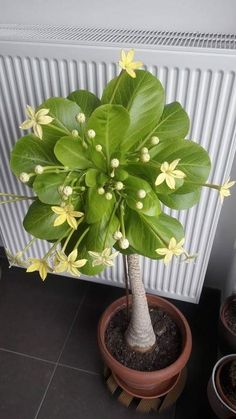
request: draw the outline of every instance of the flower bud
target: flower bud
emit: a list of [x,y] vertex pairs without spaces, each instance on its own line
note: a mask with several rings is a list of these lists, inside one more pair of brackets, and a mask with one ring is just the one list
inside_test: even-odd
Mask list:
[[81,188],[81,191],[85,191],[86,187],[85,189],[85,186],[81,186],[80,190]]
[[96,134],[94,130],[93,129],[89,129],[91,130],[88,130],[87,135],[89,136],[87,137],[91,139],[95,138]]
[[153,145],[157,145],[160,141],[158,137],[157,136],[153,136],[152,138],[151,136],[151,144]]
[[105,189],[102,187],[100,187],[100,189],[99,187],[97,191],[99,195],[103,195],[105,193]]
[[123,189],[124,187],[124,186],[123,182],[119,181],[117,183],[116,181],[115,187],[116,191],[117,189],[118,191]]
[[111,167],[114,168],[118,168],[120,163],[118,159],[115,158],[111,160]]
[[71,133],[74,138],[76,138],[80,135],[79,134],[78,130],[74,129],[73,129]]
[[79,113],[76,117],[76,121],[77,119],[78,123],[83,124],[85,122],[86,118],[84,113]]
[[108,192],[105,194],[105,198],[108,200],[111,200],[113,196],[112,193]]
[[150,155],[147,153],[145,153],[141,155],[140,160],[145,163],[150,161]]
[[139,189],[141,190],[138,190],[137,194],[138,198],[142,199],[146,197],[146,191],[143,189]]
[[65,186],[63,189],[63,194],[68,197],[68,196],[72,195],[73,191],[73,190],[71,186]]
[[29,174],[25,173],[27,172],[22,172],[19,177],[19,180],[20,178],[21,182],[26,183],[28,182],[30,178]]
[[136,204],[136,208],[138,209],[142,209],[143,207],[143,203],[139,201],[137,201]]
[[119,245],[121,249],[127,249],[129,247],[129,243],[128,239],[124,238],[121,238],[119,241]]
[[95,151],[101,152],[102,151],[102,147],[99,143],[98,145],[96,145],[95,149],[97,150]]
[[120,240],[123,236],[121,232],[120,231],[116,231],[113,235],[113,238],[116,240]]
[[42,174],[44,172],[44,168],[40,165],[36,165],[34,170],[36,174]]
[[141,150],[141,154],[147,154],[149,151],[147,147],[143,147]]

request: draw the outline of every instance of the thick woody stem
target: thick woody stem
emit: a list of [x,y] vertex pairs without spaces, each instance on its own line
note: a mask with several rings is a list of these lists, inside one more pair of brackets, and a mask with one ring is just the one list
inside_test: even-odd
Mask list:
[[155,345],[156,339],[151,322],[145,290],[141,276],[139,261],[139,256],[135,254],[127,256],[129,276],[131,286],[132,294],[132,311],[131,318],[126,334],[126,340],[129,346],[133,349],[137,351],[144,352],[150,351]]

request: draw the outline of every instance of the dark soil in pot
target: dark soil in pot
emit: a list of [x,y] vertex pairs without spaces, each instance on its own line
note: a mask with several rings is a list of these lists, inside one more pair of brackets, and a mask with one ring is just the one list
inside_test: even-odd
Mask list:
[[232,332],[236,334],[236,296],[234,296],[234,297],[230,302],[230,303],[225,311],[224,316],[225,314],[225,320],[228,326]]
[[145,353],[140,353],[132,350],[125,342],[125,332],[128,325],[126,309],[119,310],[111,319],[106,330],[105,339],[107,348],[114,358],[127,367],[139,371],[156,371],[164,368],[175,362],[181,353],[182,345],[182,338],[178,327],[174,321],[168,313],[162,309],[157,307],[150,307],[150,316],[157,339],[157,346],[151,352]]
[[236,408],[236,360],[234,360],[229,363],[225,364],[222,368],[220,375],[222,390],[227,399],[231,402],[234,407]]

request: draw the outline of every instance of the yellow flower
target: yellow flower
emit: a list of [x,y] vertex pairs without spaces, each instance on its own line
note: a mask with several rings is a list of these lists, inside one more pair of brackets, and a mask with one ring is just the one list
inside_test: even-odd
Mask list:
[[96,266],[100,265],[113,266],[115,257],[117,256],[119,252],[116,252],[112,253],[112,249],[108,248],[105,248],[101,253],[97,252],[90,251],[88,252],[93,259],[92,265],[93,267]]
[[76,218],[82,217],[85,214],[81,213],[83,212],[75,211],[73,205],[69,204],[63,207],[57,206],[52,206],[51,208],[54,213],[58,214],[58,216],[55,220],[53,225],[55,226],[55,227],[63,224],[63,223],[67,221],[67,222],[73,229],[77,229],[77,223]]
[[39,271],[39,274],[42,280],[44,281],[46,278],[48,272],[52,272],[52,270],[45,259],[29,258],[29,261],[32,262],[30,266],[27,268],[26,272],[30,272]]
[[61,251],[57,251],[56,256],[54,272],[59,273],[61,273],[66,271],[76,276],[80,276],[80,271],[76,268],[79,268],[83,266],[87,263],[87,259],[76,260],[78,255],[78,253],[77,249],[74,249],[67,257],[64,252]]
[[23,256],[23,252],[20,251],[15,254],[15,255],[11,253],[7,248],[6,251],[6,252],[9,263],[9,267],[13,267],[11,266],[16,265],[22,267],[27,267],[28,265],[27,261],[24,260],[22,256]]
[[185,251],[182,246],[184,243],[184,238],[177,243],[176,239],[173,237],[172,237],[167,248],[159,248],[155,250],[157,254],[164,256],[164,263],[167,264],[169,263],[174,255],[177,256],[181,255],[181,254],[185,253]]
[[155,185],[157,186],[166,181],[166,183],[170,189],[175,189],[175,178],[179,179],[183,179],[186,175],[180,170],[175,170],[180,160],[181,159],[176,159],[171,163],[165,162],[162,164],[160,169],[162,173],[158,175],[157,180],[156,178]]
[[124,50],[121,51],[121,59],[119,62],[119,66],[129,74],[132,78],[136,78],[136,75],[134,70],[137,69],[143,65],[144,64],[140,61],[136,62],[133,61],[134,55],[134,49],[132,49],[126,54]]
[[219,192],[222,204],[224,199],[224,198],[230,196],[231,194],[230,190],[229,192],[229,188],[230,188],[235,185],[236,182],[235,181],[231,181],[230,183],[230,178],[221,186],[220,187]]
[[39,111],[35,112],[35,111],[31,106],[27,105],[26,113],[29,118],[30,119],[25,120],[20,126],[20,128],[24,130],[26,129],[33,128],[34,134],[41,139],[43,134],[41,125],[45,125],[50,124],[53,120],[53,118],[48,115],[48,114],[50,110],[48,109],[40,109]]

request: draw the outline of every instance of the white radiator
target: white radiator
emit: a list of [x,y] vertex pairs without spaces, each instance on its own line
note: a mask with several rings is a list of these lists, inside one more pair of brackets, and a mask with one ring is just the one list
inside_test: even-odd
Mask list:
[[[191,120],[191,130],[188,138],[196,140],[208,150],[213,163],[210,180],[220,183],[228,178],[231,168],[235,151],[236,91],[235,73],[236,63],[236,35],[187,33],[89,28],[76,28],[44,26],[0,25],[0,81],[1,93],[0,110],[2,122],[1,149],[2,162],[0,190],[24,194],[28,191],[10,172],[8,163],[10,151],[18,137],[23,134],[17,127],[25,118],[24,110],[27,103],[35,107],[49,96],[66,96],[70,92],[79,88],[88,89],[100,96],[104,86],[118,71],[117,63],[120,49],[134,47],[136,51],[136,57],[144,62],[148,70],[159,78],[166,90],[166,103],[177,100],[186,108]],[[181,263],[176,259],[166,268],[163,263],[142,258],[143,275],[146,288],[149,292],[187,301],[198,302],[200,295],[220,212],[220,204],[217,192],[204,189],[198,205],[186,212],[166,211],[180,220],[184,224],[186,235],[186,249],[191,253],[199,253],[195,263]],[[1,207],[1,231],[5,246],[13,252],[20,250],[29,239],[21,225],[21,221],[27,209],[27,203],[19,203]],[[108,284],[123,285],[123,270],[122,259],[118,258],[116,266],[91,280]],[[29,253],[30,256],[42,256],[48,248],[47,243],[38,241]]]

